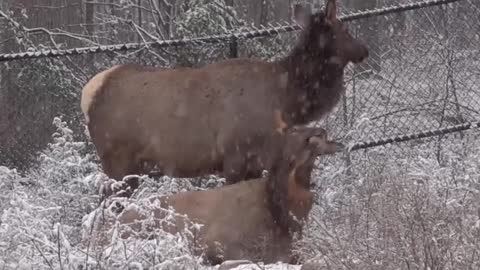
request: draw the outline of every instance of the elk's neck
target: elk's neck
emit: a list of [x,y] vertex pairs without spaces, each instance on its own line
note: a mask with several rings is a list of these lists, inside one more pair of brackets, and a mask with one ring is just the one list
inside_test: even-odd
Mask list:
[[286,165],[290,162],[284,158],[280,154],[272,164],[272,166],[269,170],[269,176],[266,183],[266,191],[269,210],[274,221],[281,230],[280,232],[288,235],[292,232],[301,232],[303,225],[301,221],[309,216],[313,203],[313,194],[310,190],[310,181],[314,163],[314,159],[297,168],[292,172],[290,166]]
[[281,64],[288,73],[288,81],[284,108],[285,118],[287,118],[289,123],[298,124],[306,124],[312,121],[321,119],[326,114],[331,111],[338,102],[344,92],[343,82],[344,66],[338,60],[323,53],[309,53],[304,50],[296,48],[290,55],[281,60]]

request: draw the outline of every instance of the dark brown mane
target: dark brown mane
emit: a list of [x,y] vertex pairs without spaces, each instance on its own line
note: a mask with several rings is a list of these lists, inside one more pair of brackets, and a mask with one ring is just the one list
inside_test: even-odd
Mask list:
[[[298,133],[292,136],[292,133],[296,132],[295,126],[286,129],[284,134],[276,134],[272,139],[277,146],[273,156],[267,183],[266,182],[267,206],[274,221],[280,229],[280,236],[288,236],[295,232],[301,231],[301,225],[290,216],[290,206],[288,200],[289,189],[292,188],[289,183],[289,177],[295,169],[295,176],[296,180],[301,180],[302,188],[309,190],[309,186],[303,186],[304,182],[310,183],[310,175],[313,168],[313,164],[314,156],[310,157],[307,162],[296,168],[294,168],[293,162],[297,159],[300,159],[300,155],[306,151],[310,147],[301,141],[309,136],[305,136],[311,129],[300,130],[300,136]],[[303,178],[298,179],[297,176]]]
[[310,190],[311,174],[314,167],[314,162],[318,155],[332,154],[342,147],[339,143],[328,140],[326,131],[321,128],[297,127],[290,127],[282,133],[278,133],[273,138],[274,143],[278,146],[273,154],[268,179],[266,183],[266,192],[267,206],[274,222],[280,230],[280,236],[286,236],[291,237],[293,233],[301,233],[303,225],[303,219],[307,218],[313,203],[313,194]]
[[280,154],[281,150],[280,146],[275,159],[272,160],[273,162],[269,172],[268,180],[266,186],[266,194],[270,196],[267,197],[267,205],[274,221],[278,225],[281,230],[280,233],[287,235],[289,234],[289,225],[287,221],[289,220],[288,213],[284,210],[289,208],[288,207],[286,198],[288,191],[288,183],[282,179],[277,179],[275,178],[279,173],[282,167],[285,166],[285,162],[282,162],[283,156]]
[[[323,115],[330,110],[337,102],[343,93],[343,81],[344,67],[342,64],[332,60],[335,55],[335,49],[332,45],[333,32],[326,22],[324,12],[318,12],[312,16],[307,27],[303,32],[300,41],[288,56],[280,61],[288,72],[288,90],[291,97],[287,106],[286,116],[293,122],[297,124],[305,124],[313,120],[317,119],[319,115]],[[325,48],[319,48],[318,43],[319,37],[325,38]],[[305,94],[299,96],[299,91]]]
[[[290,237],[293,233],[301,231],[301,224],[291,216],[289,203],[288,200],[289,186],[288,177],[292,170],[288,156],[279,154],[274,161],[270,170],[266,187],[267,200],[268,204],[267,205],[274,221],[280,230],[280,237],[286,236]],[[308,180],[311,178],[308,175]]]

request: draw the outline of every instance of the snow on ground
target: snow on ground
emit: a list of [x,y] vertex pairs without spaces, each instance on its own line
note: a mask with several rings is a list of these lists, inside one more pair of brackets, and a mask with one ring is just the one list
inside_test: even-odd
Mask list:
[[[228,261],[230,262],[225,262],[224,264],[213,267],[209,267],[205,269],[208,270],[224,270],[228,269],[233,270],[300,270],[301,266],[299,265],[292,265],[281,263],[264,265],[262,264],[257,264],[249,263],[241,261]],[[239,265],[237,266],[235,268],[235,265]],[[229,268],[232,267],[234,268]]]

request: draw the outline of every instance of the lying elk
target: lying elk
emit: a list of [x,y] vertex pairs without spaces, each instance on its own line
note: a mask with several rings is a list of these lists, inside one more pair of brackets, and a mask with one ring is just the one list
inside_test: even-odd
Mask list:
[[[265,166],[257,164],[250,167],[251,160],[257,160],[259,152],[272,133],[271,119],[275,108],[280,108],[283,117],[288,125],[303,125],[320,118],[332,110],[344,92],[343,81],[344,68],[349,62],[358,63],[368,56],[368,48],[349,34],[347,27],[337,18],[336,0],[326,0],[325,10],[314,14],[297,4],[294,11],[296,21],[303,27],[300,40],[287,57],[273,62],[251,59],[232,59],[207,65],[200,68],[158,69],[132,65],[118,65],[95,75],[85,86],[82,93],[81,105],[91,137],[101,161],[104,172],[111,178],[118,180],[129,174],[147,174],[156,166],[162,174],[177,177],[194,177],[210,174],[224,175],[228,184],[244,179],[259,178]],[[133,182],[132,189],[139,183]]]
[[[318,155],[335,153],[339,144],[327,140],[326,131],[320,128],[301,127],[289,130],[284,134],[279,135],[275,141],[278,145],[275,155],[275,162],[268,177],[252,181],[245,181],[205,191],[193,191],[149,199],[153,206],[152,212],[143,212],[137,208],[126,208],[117,219],[125,228],[119,232],[122,238],[133,237],[151,237],[154,229],[159,227],[173,234],[180,232],[192,222],[203,224],[195,236],[198,254],[204,254],[209,262],[213,264],[220,263],[224,260],[248,260],[269,263],[280,261],[292,263],[294,258],[290,249],[296,232],[301,235],[302,223],[308,216],[313,204],[314,194],[309,190],[311,174],[315,159]],[[178,214],[173,222],[169,224],[163,221],[171,206]],[[146,226],[144,221],[153,216],[154,221]]]

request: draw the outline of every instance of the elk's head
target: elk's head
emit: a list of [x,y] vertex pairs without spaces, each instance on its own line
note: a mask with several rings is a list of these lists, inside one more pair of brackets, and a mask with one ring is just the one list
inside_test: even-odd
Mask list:
[[328,140],[326,130],[322,128],[304,127],[294,127],[285,135],[286,139],[283,151],[283,159],[285,173],[293,177],[296,183],[301,188],[307,190],[310,188],[310,175],[313,168],[315,159],[321,155],[333,154],[339,149],[343,148],[343,144]]
[[277,131],[276,141],[281,142],[280,149],[277,153],[276,159],[273,163],[269,173],[268,188],[270,195],[270,203],[272,216],[282,230],[287,232],[300,230],[299,223],[290,217],[290,211],[297,219],[306,218],[311,208],[313,201],[313,195],[310,191],[310,184],[311,174],[316,156],[327,154],[332,154],[344,146],[339,143],[327,140],[327,133],[323,128],[301,127],[293,127],[289,129],[286,127],[281,131]]
[[329,62],[345,67],[349,62],[358,63],[367,58],[369,53],[367,47],[360,41],[352,37],[348,30],[347,26],[337,18],[337,7],[336,0],[326,0],[325,10],[317,13],[311,14],[310,10],[300,5],[296,5],[294,9],[294,16],[297,23],[304,28],[302,39],[300,45],[302,50],[313,57],[318,57],[320,56],[327,57]]

